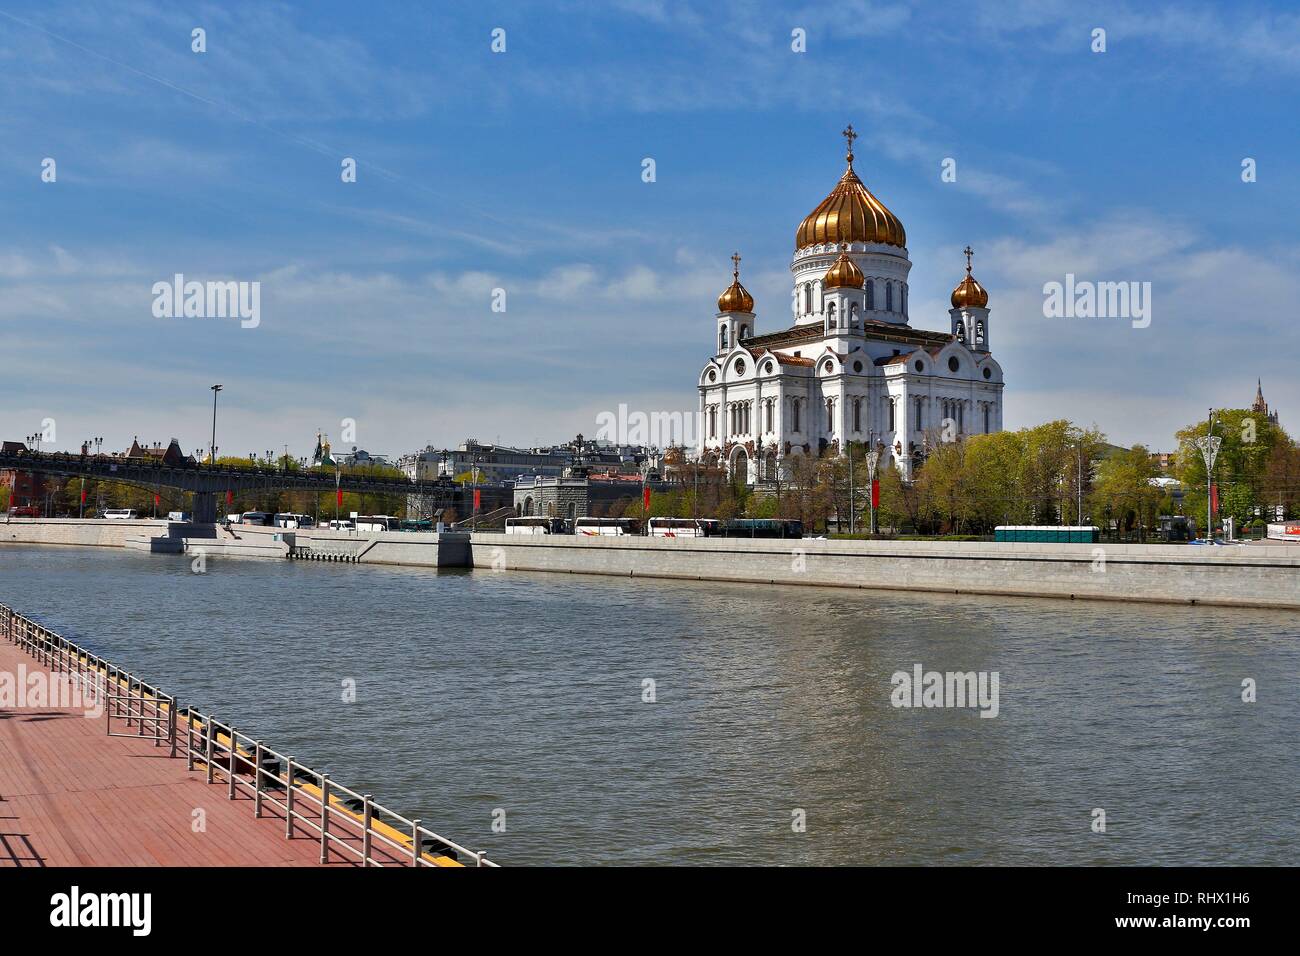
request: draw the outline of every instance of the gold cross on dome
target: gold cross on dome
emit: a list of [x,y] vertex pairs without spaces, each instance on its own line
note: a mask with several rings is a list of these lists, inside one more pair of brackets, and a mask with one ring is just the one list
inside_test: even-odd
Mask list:
[[854,130],[850,123],[842,133],[846,140],[847,148],[847,157],[850,163],[853,159],[853,141],[860,137]]
[[736,251],[731,258],[733,262],[733,277],[738,279],[738,269],[741,258],[740,254]]
[[967,259],[967,272],[971,272],[971,259],[973,255],[973,251],[969,245],[963,250],[963,252]]

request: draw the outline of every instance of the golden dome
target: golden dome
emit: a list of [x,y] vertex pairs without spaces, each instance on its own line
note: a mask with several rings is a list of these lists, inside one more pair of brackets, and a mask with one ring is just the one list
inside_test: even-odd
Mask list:
[[953,308],[987,308],[988,296],[987,292],[978,281],[974,279],[971,273],[971,266],[970,262],[973,252],[969,246],[964,251],[967,257],[966,275],[953,291],[951,301]]
[[738,264],[741,258],[737,252],[732,258],[733,262],[733,282],[719,297],[717,301],[719,312],[740,312],[753,313],[754,300],[751,294],[738,281]]
[[796,234],[796,250],[822,243],[870,242],[906,247],[906,235],[902,222],[868,190],[853,170],[852,140],[858,137],[851,125],[843,132],[849,144],[847,155],[848,167],[836,187],[801,223]]
[[850,288],[863,289],[865,284],[865,276],[853,260],[846,253],[842,252],[825,275],[823,281],[823,287],[828,290],[836,288]]

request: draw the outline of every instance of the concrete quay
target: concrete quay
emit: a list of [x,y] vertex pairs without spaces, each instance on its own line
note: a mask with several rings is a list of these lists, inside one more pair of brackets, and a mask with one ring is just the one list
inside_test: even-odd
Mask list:
[[89,544],[214,557],[293,558],[439,568],[471,568],[496,572],[526,571],[908,591],[1300,609],[1300,545],[1254,543],[1242,546],[1063,544],[792,539],[603,537],[469,533],[356,532],[240,526],[229,529],[166,523],[24,519],[0,525],[0,543]]

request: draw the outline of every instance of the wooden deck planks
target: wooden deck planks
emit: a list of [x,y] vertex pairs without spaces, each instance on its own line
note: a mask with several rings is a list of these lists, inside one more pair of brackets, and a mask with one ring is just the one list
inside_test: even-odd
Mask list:
[[[301,839],[286,840],[282,813],[265,803],[263,819],[254,819],[251,799],[228,800],[226,784],[207,785],[203,772],[187,772],[185,759],[168,757],[168,747],[154,747],[149,739],[108,737],[105,717],[88,718],[76,711],[26,708],[0,711],[0,866],[180,866],[319,865],[319,841],[300,827]],[[17,674],[20,663],[30,673],[46,670],[13,645],[0,641],[0,671]],[[206,830],[196,834],[192,826],[194,809],[205,810]],[[334,848],[330,854],[331,866],[358,865]]]

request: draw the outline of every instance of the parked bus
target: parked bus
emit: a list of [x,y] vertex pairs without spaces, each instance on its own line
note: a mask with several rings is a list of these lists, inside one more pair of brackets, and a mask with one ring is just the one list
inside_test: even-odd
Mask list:
[[574,521],[574,534],[589,536],[625,536],[641,534],[642,524],[639,519],[631,518],[613,518],[579,517]]
[[400,523],[400,530],[404,531],[423,532],[433,531],[433,523],[431,519],[409,519],[403,519]]
[[308,529],[315,527],[315,522],[312,516],[292,513],[276,513],[273,522],[274,526],[287,529]]
[[732,519],[721,523],[716,533],[726,537],[777,538],[803,538],[803,526],[800,520],[771,518],[773,519]]
[[1052,526],[996,526],[995,531],[995,541],[1000,542],[1052,543],[1099,543],[1100,528],[1094,526]]
[[649,537],[676,537],[680,538],[713,536],[717,534],[720,523],[714,519],[700,519],[653,517],[647,523]]
[[560,535],[568,533],[567,523],[564,518],[554,517],[512,517],[505,519],[505,534],[527,535],[544,534]]
[[377,515],[357,516],[355,523],[356,530],[360,532],[376,532],[400,530],[401,519],[393,516]]
[[332,519],[327,522],[320,522],[320,528],[324,529],[333,530],[353,531],[356,530],[354,522],[350,519]]
[[139,517],[138,513],[133,509],[106,509],[103,513],[104,518],[110,520],[133,520]]
[[256,511],[242,512],[239,523],[246,525],[263,526],[273,526],[274,514]]

